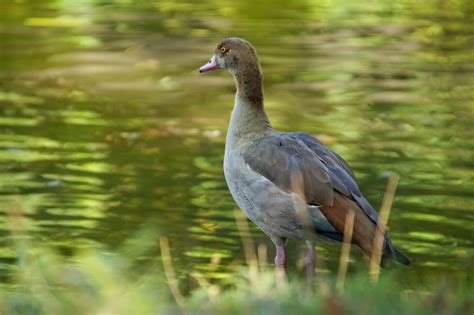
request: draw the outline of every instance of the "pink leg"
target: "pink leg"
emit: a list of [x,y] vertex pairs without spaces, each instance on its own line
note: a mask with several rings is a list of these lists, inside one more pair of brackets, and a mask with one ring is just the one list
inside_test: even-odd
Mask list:
[[286,255],[285,250],[283,246],[278,246],[277,244],[276,249],[275,265],[276,267],[276,282],[280,284],[284,282],[286,274],[285,275],[286,259]]
[[308,251],[305,257],[305,261],[307,274],[307,280],[308,288],[312,288],[314,275],[315,263],[315,252],[313,244],[309,241],[307,241],[308,247]]

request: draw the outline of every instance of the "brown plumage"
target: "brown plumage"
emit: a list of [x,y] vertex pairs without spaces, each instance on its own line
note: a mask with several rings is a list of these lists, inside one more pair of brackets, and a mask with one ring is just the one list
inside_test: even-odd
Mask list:
[[349,211],[354,211],[355,215],[353,229],[352,242],[358,245],[367,255],[372,256],[372,248],[376,227],[359,206],[354,201],[335,191],[333,206],[325,206],[321,207],[321,211],[332,225],[339,231],[344,231],[346,217]]

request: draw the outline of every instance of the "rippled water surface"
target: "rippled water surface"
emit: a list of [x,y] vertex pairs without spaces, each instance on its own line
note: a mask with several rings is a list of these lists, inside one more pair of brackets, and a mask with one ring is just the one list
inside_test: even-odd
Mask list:
[[[183,281],[202,275],[211,278],[226,278],[245,260],[234,216],[235,203],[228,192],[222,173],[224,141],[235,89],[232,77],[223,71],[199,75],[196,70],[209,59],[218,41],[229,36],[245,37],[257,47],[265,74],[266,109],[275,128],[285,131],[303,130],[315,135],[352,164],[365,196],[379,208],[389,173],[399,173],[400,180],[389,223],[393,242],[413,260],[413,266],[406,271],[407,279],[429,279],[441,274],[462,278],[473,276],[474,246],[473,128],[474,104],[474,6],[471,0],[435,1],[290,1],[203,1],[183,2],[161,1],[15,1],[3,1],[0,35],[0,267],[6,271],[14,267],[18,254],[10,240],[17,227],[27,231],[33,242],[51,246],[67,256],[83,248],[133,248],[135,242],[150,242],[149,249],[136,255],[136,261],[159,261],[158,237],[168,236],[175,268]],[[339,245],[320,245],[318,249],[322,270],[338,268]],[[301,245],[290,241],[290,267],[297,271],[301,264]],[[254,242],[268,246],[269,261],[274,249],[268,239],[251,225]],[[355,266],[365,266],[361,253],[354,253]]]

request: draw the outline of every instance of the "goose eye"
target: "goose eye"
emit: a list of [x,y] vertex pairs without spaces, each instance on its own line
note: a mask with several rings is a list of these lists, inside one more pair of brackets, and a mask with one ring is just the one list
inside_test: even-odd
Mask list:
[[228,52],[229,50],[227,47],[223,46],[220,50],[222,54],[224,54]]

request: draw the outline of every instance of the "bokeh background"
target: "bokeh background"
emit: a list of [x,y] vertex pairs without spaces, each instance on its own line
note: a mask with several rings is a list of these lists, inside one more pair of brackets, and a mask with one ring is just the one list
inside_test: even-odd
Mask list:
[[[235,89],[232,77],[223,71],[199,75],[197,69],[209,59],[217,43],[225,37],[238,36],[253,42],[259,53],[265,76],[265,106],[275,128],[284,131],[306,131],[317,136],[352,164],[364,195],[379,208],[389,173],[399,173],[400,181],[389,222],[393,243],[410,257],[414,264],[403,273],[402,282],[432,281],[442,275],[461,280],[473,279],[474,251],[473,123],[474,109],[474,2],[470,0],[399,0],[387,1],[293,0],[233,1],[53,0],[2,0],[0,11],[0,276],[5,284],[19,257],[17,246],[11,240],[12,216],[18,216],[32,244],[47,245],[65,258],[85,249],[120,250],[137,262],[137,269],[160,263],[159,236],[167,236],[176,274],[184,291],[196,285],[196,278],[205,277],[214,281],[231,281],[237,267],[246,263],[234,218],[235,204],[225,185],[222,169],[225,135]],[[319,272],[334,272],[337,268],[340,246],[318,244]],[[302,274],[301,243],[290,242],[290,270]],[[254,243],[268,246],[269,262],[275,252],[269,240],[252,225]],[[366,268],[362,254],[354,250],[350,271]],[[147,250],[136,252],[132,248],[148,243]]]

